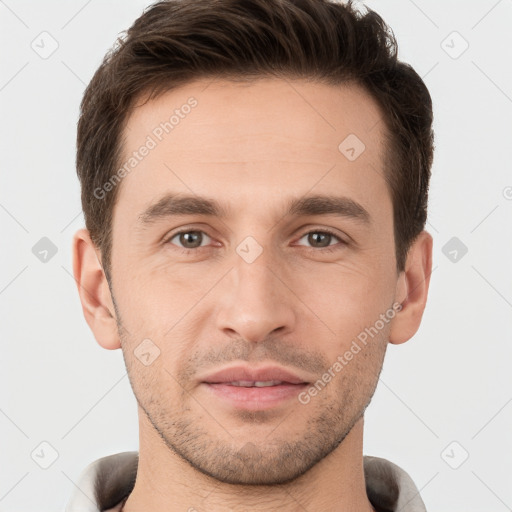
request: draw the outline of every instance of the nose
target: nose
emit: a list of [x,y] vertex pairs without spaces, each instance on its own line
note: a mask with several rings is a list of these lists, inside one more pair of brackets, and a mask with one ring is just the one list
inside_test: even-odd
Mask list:
[[222,290],[217,290],[222,297],[219,301],[220,305],[217,317],[217,327],[229,336],[241,337],[246,340],[255,343],[265,340],[268,336],[278,334],[283,335],[294,330],[297,312],[296,307],[297,299],[292,290],[287,276],[282,271],[282,265],[278,265],[272,258],[270,251],[264,250],[256,260],[251,262],[246,261],[237,255],[234,259],[234,267],[228,274],[223,283]]

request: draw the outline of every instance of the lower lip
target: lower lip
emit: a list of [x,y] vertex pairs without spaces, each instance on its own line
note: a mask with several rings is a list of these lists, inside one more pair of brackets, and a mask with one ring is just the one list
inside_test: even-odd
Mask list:
[[234,406],[241,409],[250,410],[256,410],[265,409],[277,406],[293,398],[297,398],[298,394],[306,388],[308,384],[283,384],[274,386],[260,387],[250,387],[236,386],[220,383],[203,383],[211,393]]

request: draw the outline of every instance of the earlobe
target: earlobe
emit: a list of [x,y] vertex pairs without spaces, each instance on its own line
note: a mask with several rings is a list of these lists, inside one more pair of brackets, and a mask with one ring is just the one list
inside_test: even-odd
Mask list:
[[99,259],[99,252],[91,240],[88,230],[82,229],[75,233],[73,240],[73,271],[85,318],[97,341],[102,347],[110,350],[120,348],[121,346],[116,323],[115,313],[108,283]]
[[430,277],[432,270],[432,250],[433,240],[431,235],[426,231],[422,231],[410,247],[404,271],[399,275],[396,293],[396,301],[402,305],[401,309],[392,321],[389,342],[395,344],[403,343],[411,338],[419,328],[427,300]]

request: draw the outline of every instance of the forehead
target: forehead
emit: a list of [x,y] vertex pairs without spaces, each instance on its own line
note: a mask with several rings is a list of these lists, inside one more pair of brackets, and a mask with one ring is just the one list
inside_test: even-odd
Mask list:
[[126,122],[120,167],[125,169],[117,203],[121,209],[126,205],[127,213],[140,212],[166,192],[211,195],[230,201],[239,198],[241,205],[259,207],[273,198],[286,200],[285,191],[298,196],[314,188],[316,192],[332,192],[334,187],[342,187],[341,193],[356,195],[364,202],[377,194],[388,193],[384,178],[384,125],[378,105],[362,88],[349,84],[334,86],[311,81],[264,78],[251,82],[234,82],[223,80],[200,80],[170,91],[135,108]]
[[[280,141],[277,148],[280,156],[287,149],[296,150],[297,141],[310,142],[304,149],[310,151],[327,149],[338,151],[337,143],[346,135],[357,134],[366,143],[380,137],[382,128],[380,109],[373,99],[363,88],[354,84],[342,84],[334,86],[312,81],[264,78],[252,81],[236,82],[221,80],[200,80],[169,91],[152,100],[141,99],[131,113],[126,123],[125,138],[128,148],[136,147],[149,134],[157,143],[164,142],[170,147],[186,140],[187,145],[180,148],[181,152],[194,151],[197,146],[213,143],[210,151],[218,150],[221,157],[223,149],[229,150],[229,154],[256,152],[258,148],[250,145],[248,138],[257,134],[260,143],[264,143],[265,136],[270,143],[277,137]],[[231,139],[242,140],[244,136],[247,144],[243,146],[228,146]],[[271,149],[273,145],[267,144],[266,149]],[[190,137],[192,130],[195,137]]]

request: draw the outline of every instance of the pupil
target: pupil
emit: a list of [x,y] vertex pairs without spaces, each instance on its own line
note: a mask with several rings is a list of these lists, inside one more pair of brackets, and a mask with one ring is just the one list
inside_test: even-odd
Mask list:
[[[182,233],[180,237],[181,238],[180,242],[182,243],[184,247],[189,248],[194,248],[200,246],[200,233],[197,231],[190,231],[192,232]],[[195,242],[199,239],[199,245],[193,241],[195,236],[196,238]]]
[[309,241],[312,245],[316,246],[315,245],[319,240],[318,239],[323,237],[323,241],[328,243],[326,243],[322,244],[320,239],[320,245],[316,245],[318,248],[318,246],[323,247],[325,247],[329,245],[329,239],[331,235],[326,233],[322,233],[318,232],[319,233],[311,233],[309,236]]

